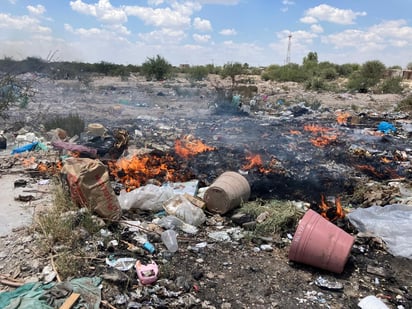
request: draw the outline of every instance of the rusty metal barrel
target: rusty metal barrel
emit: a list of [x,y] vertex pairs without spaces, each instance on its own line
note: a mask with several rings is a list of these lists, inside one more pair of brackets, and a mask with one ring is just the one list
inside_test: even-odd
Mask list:
[[246,178],[237,172],[227,171],[220,175],[205,192],[204,199],[207,209],[212,212],[222,214],[226,213],[235,208],[241,205],[242,202],[248,201],[251,191],[249,183]]

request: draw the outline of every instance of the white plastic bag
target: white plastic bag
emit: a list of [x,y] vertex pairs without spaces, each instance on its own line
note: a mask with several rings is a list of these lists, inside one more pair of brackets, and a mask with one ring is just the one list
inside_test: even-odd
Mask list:
[[154,212],[163,210],[162,206],[164,202],[170,199],[174,195],[172,189],[167,187],[162,187],[150,184],[140,187],[129,192],[121,191],[118,197],[119,203],[123,210],[135,209],[139,209]]
[[164,204],[164,208],[169,215],[173,215],[187,223],[196,227],[202,224],[206,221],[206,216],[201,208],[195,206],[187,199],[182,195],[176,195],[169,200]]
[[347,215],[351,223],[356,227],[359,232],[367,233],[369,235],[381,238],[386,244],[390,253],[394,255],[412,259],[412,206],[399,204],[393,204],[395,205],[379,206],[372,206],[368,208],[359,208]]

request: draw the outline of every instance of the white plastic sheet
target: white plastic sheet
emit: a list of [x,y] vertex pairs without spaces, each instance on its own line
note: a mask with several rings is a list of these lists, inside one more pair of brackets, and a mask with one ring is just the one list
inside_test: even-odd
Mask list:
[[412,260],[412,206],[399,204],[392,204],[394,205],[380,206],[372,206],[368,208],[359,208],[347,215],[350,221],[357,229],[360,232],[366,233],[372,236],[381,238],[386,244],[390,253],[396,256],[405,257]]

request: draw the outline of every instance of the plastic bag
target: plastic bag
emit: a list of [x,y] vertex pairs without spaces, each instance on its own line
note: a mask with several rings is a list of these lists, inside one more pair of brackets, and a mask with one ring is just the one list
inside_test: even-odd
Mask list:
[[152,184],[148,184],[148,185],[135,189],[129,192],[121,191],[118,197],[119,203],[123,210],[135,209],[139,209],[143,210],[156,212],[162,210],[163,203],[172,197],[173,197],[173,189],[166,187],[160,187]]
[[412,206],[399,204],[392,205],[388,205],[383,207],[379,206],[372,206],[368,208],[359,208],[347,215],[350,221],[359,231],[382,239],[386,244],[390,253],[394,255],[412,259],[412,238],[409,236],[412,235]]
[[206,221],[206,216],[203,211],[203,210],[195,206],[188,200],[182,195],[176,195],[165,203],[164,208],[169,215],[173,215],[179,218],[185,222],[191,225],[198,226],[202,224]]

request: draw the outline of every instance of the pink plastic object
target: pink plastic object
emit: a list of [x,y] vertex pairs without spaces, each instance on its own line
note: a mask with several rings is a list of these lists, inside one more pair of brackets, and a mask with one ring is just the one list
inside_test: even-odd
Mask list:
[[308,210],[301,220],[295,232],[289,252],[289,260],[295,261],[337,273],[342,273],[348,258],[355,239],[349,234],[324,218],[313,210]]
[[157,264],[153,261],[149,264],[145,265],[141,264],[140,260],[138,260],[135,265],[137,274],[140,281],[144,285],[153,283],[157,280],[158,272],[158,268]]

